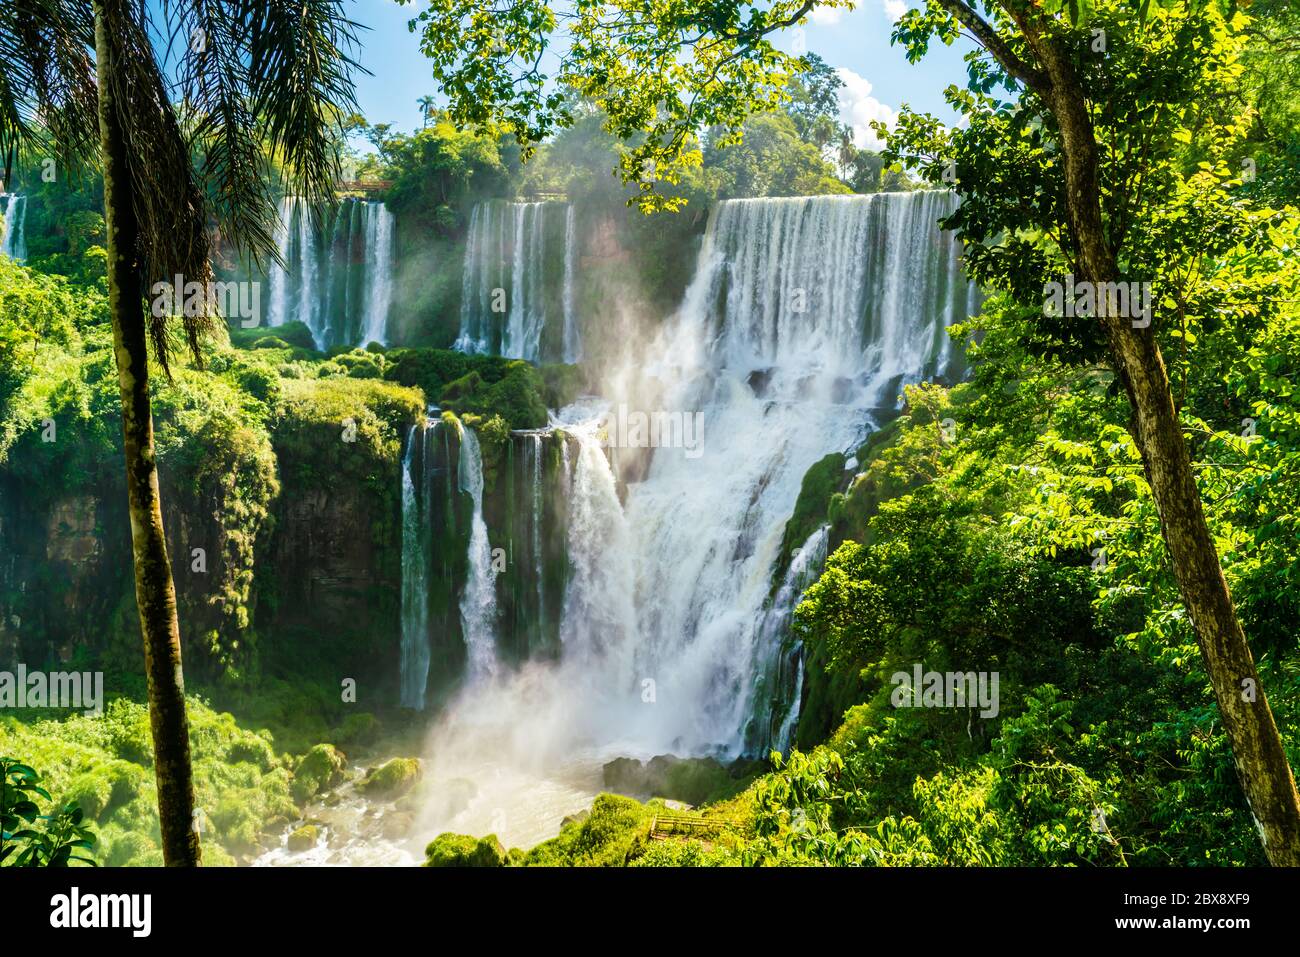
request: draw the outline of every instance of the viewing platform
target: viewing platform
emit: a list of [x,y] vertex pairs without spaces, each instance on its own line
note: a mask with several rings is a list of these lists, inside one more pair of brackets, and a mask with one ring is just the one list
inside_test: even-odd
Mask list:
[[340,181],[336,183],[336,192],[343,193],[354,192],[373,193],[382,192],[392,187],[393,182],[386,180],[373,180],[371,181]]

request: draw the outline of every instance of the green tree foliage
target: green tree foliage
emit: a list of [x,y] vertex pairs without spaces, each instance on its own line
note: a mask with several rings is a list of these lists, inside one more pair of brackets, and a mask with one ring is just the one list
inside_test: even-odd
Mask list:
[[[38,717],[25,723],[10,715],[0,719],[0,753],[23,753],[44,772],[40,785],[59,809],[73,804],[82,814],[78,826],[95,829],[97,861],[108,866],[161,866],[159,821],[154,795],[152,745],[147,711],[142,704],[122,699],[110,700],[100,716]],[[276,845],[277,831],[300,817],[292,792],[295,758],[277,749],[283,739],[266,730],[254,731],[242,727],[231,714],[216,711],[200,698],[189,698],[199,826],[205,837],[205,864],[230,865]],[[291,708],[289,693],[281,698]],[[305,700],[299,697],[295,705],[301,709]],[[327,727],[316,733],[329,734]]]
[[1266,203],[1277,205],[1300,203],[1300,4],[1295,0],[1256,0],[1247,8],[1252,18],[1244,31],[1250,40],[1242,58],[1246,69],[1244,84],[1256,112],[1247,140],[1236,158],[1246,183],[1244,191]]
[[[1120,863],[1138,864],[1261,863],[1263,859],[1201,659],[1166,557],[1159,524],[1126,421],[1126,409],[1103,366],[1053,357],[1010,297],[998,296],[956,334],[971,337],[972,381],[950,390],[929,386],[908,389],[908,413],[864,456],[860,473],[829,505],[833,530],[845,540],[797,610],[797,623],[809,664],[801,743],[813,745],[845,714],[824,748],[788,761],[759,791],[759,860],[964,864]],[[1300,285],[1292,248],[1298,223],[1292,215],[1273,218],[1265,253],[1246,241],[1212,264],[1224,298],[1255,303],[1235,321],[1189,325],[1185,398],[1197,469],[1230,584],[1251,635],[1292,761],[1300,751],[1300,694],[1291,582],[1300,551],[1288,517],[1295,509],[1297,434],[1291,381],[1299,344],[1294,297],[1260,293]],[[998,670],[1002,713],[990,721],[968,709],[895,709],[888,676],[917,662],[932,670]],[[802,808],[801,830],[787,819]]]
[[97,842],[95,836],[81,809],[75,801],[69,801],[50,814],[41,816],[35,797],[51,800],[49,792],[40,785],[40,775],[32,768],[14,758],[0,756],[0,866],[29,867],[39,866],[64,867],[76,862],[95,866],[95,861],[87,855]]
[[835,194],[852,192],[836,178],[833,167],[823,159],[817,146],[800,138],[794,120],[784,112],[777,111],[750,119],[744,124],[741,143],[728,147],[728,133],[717,128],[705,139],[703,160],[707,169],[716,173],[719,179],[718,198]]
[[785,109],[793,121],[800,138],[816,147],[822,153],[838,139],[843,128],[838,119],[839,109],[839,92],[845,85],[834,69],[815,53],[809,53],[804,57],[806,68],[792,76],[789,82],[791,90]]
[[[809,69],[810,61],[781,52],[766,37],[771,31],[800,22],[811,5],[781,1],[762,8],[730,3],[701,7],[627,1],[558,11],[542,0],[519,0],[499,10],[471,0],[432,0],[412,21],[421,36],[421,44],[450,100],[449,113],[459,121],[475,123],[501,122],[521,144],[526,156],[553,132],[574,122],[571,93],[592,102],[605,116],[605,126],[624,146],[618,160],[623,181],[637,187],[636,201],[644,210],[680,208],[685,200],[672,189],[703,160],[695,130],[717,127],[715,145],[741,142],[746,117],[775,110],[791,97],[790,78]],[[566,43],[553,77],[540,68],[541,56],[562,29]],[[835,0],[827,6],[847,5]]]
[[392,185],[385,195],[385,202],[407,225],[423,234],[447,234],[455,231],[460,223],[459,212],[477,198],[499,195],[506,187],[505,178],[510,166],[510,150],[504,150],[495,136],[458,129],[445,117],[438,117],[433,124],[410,135],[392,135],[380,141],[380,157]]

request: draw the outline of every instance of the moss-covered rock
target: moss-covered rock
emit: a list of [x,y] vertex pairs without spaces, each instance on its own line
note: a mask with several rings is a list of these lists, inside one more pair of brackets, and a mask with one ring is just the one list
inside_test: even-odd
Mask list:
[[447,384],[438,395],[439,401],[445,405],[472,396],[484,388],[484,379],[477,370],[472,370],[465,375]]
[[471,413],[487,419],[498,415],[513,429],[540,428],[546,424],[548,386],[541,373],[528,362],[493,356],[469,356],[444,350],[426,349],[391,350],[383,376],[404,385],[417,386],[444,408],[460,413]]
[[632,758],[619,758],[607,763],[603,769],[605,786],[620,793],[641,797],[660,797],[695,805],[726,799],[742,791],[763,770],[752,762],[742,761],[727,767],[711,757],[699,758],[682,758],[672,755],[659,755],[644,763]]
[[623,866],[640,854],[648,842],[649,825],[654,814],[663,810],[662,801],[643,805],[631,798],[612,794],[600,794],[595,800],[586,819],[563,828],[559,836],[536,846],[525,855],[524,864],[531,866]]
[[236,323],[230,325],[229,334],[232,345],[246,349],[287,347],[312,352],[316,349],[315,342],[310,329],[302,322],[294,321],[275,326],[264,326],[247,329]]
[[425,867],[498,867],[507,865],[507,853],[495,835],[488,835],[480,839],[448,832],[440,835],[427,845]]
[[270,624],[281,637],[293,630],[292,642],[310,641],[310,650],[294,657],[295,672],[328,661],[331,675],[353,676],[361,686],[379,689],[398,672],[397,634],[400,603],[401,561],[401,444],[413,424],[423,419],[426,404],[421,392],[374,379],[283,379],[283,414],[275,420],[272,436],[283,488],[274,513],[275,527],[258,581],[261,597],[275,612]]
[[294,798],[300,802],[304,802],[339,783],[343,778],[343,772],[346,765],[346,757],[331,744],[319,744],[314,747],[303,757],[294,773],[292,791]]
[[381,379],[385,366],[385,358],[383,354],[362,348],[355,349],[338,355],[332,358],[345,370],[348,377],[362,379]]
[[897,443],[906,419],[897,417],[871,435],[857,451],[857,471],[844,491],[833,496],[827,514],[832,526],[832,541],[837,544],[845,540],[862,540],[866,535],[870,521],[882,502],[902,494],[917,484],[918,477],[898,474],[884,467],[878,460],[881,453]]
[[422,773],[420,760],[413,758],[394,758],[377,767],[370,769],[360,786],[363,791],[373,796],[391,799],[397,798],[409,790],[419,779]]
[[[845,481],[845,456],[840,453],[831,453],[818,461],[805,473],[794,511],[783,532],[781,551],[781,562],[782,570],[789,561],[793,551],[801,546],[818,527],[826,522],[831,498]],[[779,573],[773,580],[780,581]]]
[[590,816],[590,811],[586,809],[567,815],[562,819],[560,827],[561,831],[571,826],[579,825],[586,821]]
[[308,850],[315,846],[319,838],[319,828],[312,824],[305,824],[292,832],[287,839],[287,849],[293,852],[299,852]]

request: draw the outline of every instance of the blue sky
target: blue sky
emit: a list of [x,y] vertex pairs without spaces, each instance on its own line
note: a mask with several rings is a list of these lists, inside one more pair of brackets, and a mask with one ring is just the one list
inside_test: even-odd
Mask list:
[[[872,145],[867,123],[871,119],[889,119],[904,102],[916,110],[929,111],[950,122],[955,118],[941,98],[945,85],[966,79],[961,58],[966,46],[947,48],[938,43],[919,65],[908,64],[900,48],[889,43],[892,21],[905,7],[903,0],[861,0],[854,10],[826,9],[818,11],[804,28],[802,38],[787,30],[778,43],[790,51],[800,42],[840,71],[846,85],[841,97],[842,117],[854,125],[861,145]],[[357,77],[358,99],[362,112],[372,122],[387,122],[408,131],[421,125],[417,98],[437,92],[427,60],[420,54],[416,35],[409,32],[406,24],[420,8],[419,2],[404,7],[392,0],[358,0],[348,8],[352,18],[371,29],[363,32],[360,60],[374,75]]]

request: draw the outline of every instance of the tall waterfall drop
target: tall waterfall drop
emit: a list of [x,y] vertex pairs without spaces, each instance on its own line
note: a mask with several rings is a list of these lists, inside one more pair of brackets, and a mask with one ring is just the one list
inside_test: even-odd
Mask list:
[[332,211],[322,210],[316,222],[308,205],[295,196],[282,199],[276,236],[279,253],[287,268],[272,265],[269,277],[268,325],[277,326],[293,321],[303,322],[311,332],[317,348],[324,350],[337,345],[363,345],[371,341],[388,344],[388,316],[392,299],[394,217],[382,203],[348,199]]
[[578,254],[578,245],[576,233],[576,218],[574,209],[571,205],[566,209],[565,224],[563,294],[562,300],[563,312],[563,343],[562,362],[569,364],[576,363],[582,359],[582,343],[575,299],[575,279]]
[[18,262],[24,261],[27,256],[25,237],[25,222],[27,207],[27,196],[15,194],[1,194],[4,200],[2,233],[0,233],[0,253]]
[[429,435],[438,426],[417,424],[409,430],[402,466],[401,509],[402,513],[401,592],[401,677],[400,702],[402,706],[420,710],[424,708],[430,661],[429,630],[429,583],[433,509],[431,499]]
[[830,539],[829,526],[823,525],[814,531],[793,556],[778,589],[758,626],[755,656],[760,669],[754,696],[754,705],[744,740],[745,751],[756,754],[767,747],[786,752],[792,743],[798,718],[804,673],[802,650],[798,643],[787,641],[795,607],[806,588],[815,581],[823,569]]
[[632,540],[617,492],[617,482],[593,422],[565,426],[578,445],[572,472],[568,540],[571,567],[561,623],[564,661],[585,670],[605,688],[619,694],[633,677],[637,631],[636,613],[633,601],[635,582]]
[[534,432],[529,438],[530,519],[530,543],[532,552],[536,599],[536,617],[543,622],[546,616],[543,529],[545,494],[543,476],[544,435],[540,432]]
[[468,577],[461,597],[460,614],[467,655],[467,675],[471,682],[489,678],[496,673],[496,639],[497,609],[495,593],[496,570],[483,513],[483,493],[484,485],[481,450],[477,437],[471,428],[462,425],[458,478],[460,490],[469,494],[473,502],[468,557]]
[[703,455],[692,460],[679,449],[657,449],[643,481],[630,485],[626,511],[636,551],[640,655],[652,662],[659,700],[673,703],[646,716],[647,732],[663,745],[734,754],[745,749],[745,730],[774,652],[760,634],[785,522],[792,515],[805,472],[828,452],[851,452],[876,426],[876,415],[894,407],[900,384],[944,371],[950,359],[944,326],[964,314],[972,292],[960,269],[958,244],[935,225],[956,203],[951,193],[929,191],[903,194],[727,201],[715,209],[684,304],[646,365],[644,393],[663,410],[703,413]]
[[475,205],[471,213],[462,278],[460,330],[455,346],[461,352],[494,354],[533,361],[576,361],[582,350],[573,285],[576,272],[577,241],[573,206],[563,205],[564,217],[553,214],[555,203],[486,201]]
[[361,339],[362,343],[377,342],[383,345],[388,345],[388,315],[393,296],[393,238],[394,218],[384,204],[368,204],[365,220],[366,236],[365,247],[367,257],[365,267],[366,291],[365,323]]

